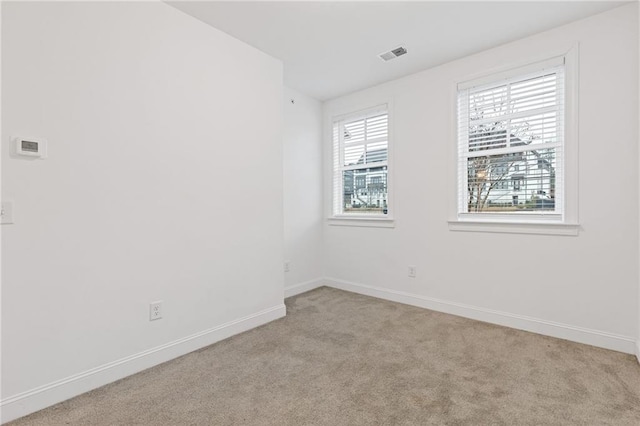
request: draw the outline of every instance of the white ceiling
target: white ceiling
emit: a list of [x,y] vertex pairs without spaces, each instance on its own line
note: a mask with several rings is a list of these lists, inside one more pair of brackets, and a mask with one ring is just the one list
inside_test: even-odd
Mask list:
[[[264,1],[250,2],[174,1],[169,4],[283,61],[285,85],[320,100],[330,99],[419,71],[616,7],[625,3],[610,1],[586,1],[436,2],[432,1],[412,2],[388,1],[384,2]],[[400,45],[407,47],[408,53],[389,62],[382,61],[377,55]]]

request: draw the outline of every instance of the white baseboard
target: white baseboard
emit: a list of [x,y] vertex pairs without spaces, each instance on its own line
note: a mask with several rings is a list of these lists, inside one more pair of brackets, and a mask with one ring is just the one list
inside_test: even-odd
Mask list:
[[319,278],[314,280],[309,281],[293,285],[285,288],[284,293],[284,297],[286,298],[300,294],[320,287],[325,285],[323,279]]
[[530,317],[487,309],[403,292],[330,278],[325,278],[324,284],[330,287],[365,295],[428,309],[495,324],[577,342],[630,354],[640,353],[640,347],[636,348],[635,339],[625,336],[618,335],[597,330],[583,328]]
[[121,359],[28,391],[4,399],[0,402],[1,424],[37,411],[57,403],[162,363],[212,344],[232,336],[286,316],[285,304],[281,304],[256,313],[163,345]]
[[639,339],[636,343],[636,350],[635,354],[638,361],[640,364],[640,341]]

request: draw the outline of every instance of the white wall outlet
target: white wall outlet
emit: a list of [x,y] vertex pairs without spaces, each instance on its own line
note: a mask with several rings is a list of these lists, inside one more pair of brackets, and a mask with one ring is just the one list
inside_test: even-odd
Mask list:
[[1,218],[1,224],[12,224],[13,222],[13,203],[8,201],[2,201],[1,204],[0,216]]
[[416,276],[416,266],[411,265],[409,266],[408,267],[408,277],[415,278]]
[[284,267],[284,272],[289,272],[290,270],[290,261],[285,261],[284,264],[283,269]]
[[151,302],[150,305],[149,320],[151,321],[161,319],[162,317],[162,301]]

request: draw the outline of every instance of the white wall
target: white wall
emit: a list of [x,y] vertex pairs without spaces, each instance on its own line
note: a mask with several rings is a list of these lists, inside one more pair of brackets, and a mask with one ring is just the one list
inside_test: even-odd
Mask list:
[[[282,63],[162,3],[2,3],[2,196],[14,202],[15,225],[2,225],[2,397],[4,421],[283,315]],[[16,134],[49,139],[49,159],[30,161],[10,156],[10,138]],[[164,319],[149,322],[149,301],[163,300]]]
[[[638,284],[638,323],[636,349],[636,358],[640,363],[640,278]],[[639,109],[637,118],[638,122],[639,130],[638,129],[639,138],[638,142],[640,145],[640,111]],[[640,99],[640,68],[638,71],[638,78],[639,82],[638,87],[639,90],[638,95]],[[637,13],[638,19],[640,22],[640,8],[637,8]],[[640,156],[637,163],[640,165]],[[639,239],[639,245],[640,243],[640,237]],[[638,219],[640,222],[640,217]],[[639,197],[640,199],[640,192]],[[639,187],[640,190],[640,184]],[[640,258],[639,261],[640,264]]]
[[323,274],[322,249],[322,203],[323,199],[322,184],[322,104],[318,101],[289,88],[285,88],[283,103],[284,103],[284,213],[285,261],[289,262],[289,272],[285,272],[285,296],[301,292],[318,285]]
[[[326,274],[329,284],[346,289],[633,353],[638,327],[638,17],[636,3],[382,85],[325,103],[325,135],[331,116],[374,105],[386,100],[393,100],[394,150],[395,229],[332,226],[324,226]],[[566,52],[579,41],[579,210],[581,229],[578,237],[461,232],[449,231],[447,223],[451,184],[451,145],[455,143],[455,82],[510,64],[525,64],[535,58],[551,57]],[[330,200],[330,140],[325,136],[325,197]],[[407,278],[407,265],[417,265],[417,278]]]

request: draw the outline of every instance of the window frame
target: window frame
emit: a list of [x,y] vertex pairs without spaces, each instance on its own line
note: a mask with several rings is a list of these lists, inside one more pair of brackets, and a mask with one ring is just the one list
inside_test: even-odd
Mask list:
[[[451,155],[452,167],[448,226],[451,231],[463,231],[563,235],[577,236],[579,231],[578,212],[578,62],[578,45],[576,44],[563,54],[550,56],[534,62],[495,69],[489,72],[461,79],[453,86],[453,109]],[[561,59],[564,65],[564,139],[562,148],[563,152],[563,198],[561,202],[563,206],[562,214],[475,213],[462,212],[460,208],[460,192],[463,184],[459,181],[459,170],[460,164],[459,151],[458,98],[460,88],[477,86],[525,75],[548,68],[551,64],[556,63]]]
[[[327,221],[329,225],[342,226],[372,227],[391,228],[395,227],[394,215],[393,172],[393,108],[391,99],[379,102],[371,103],[367,106],[362,108],[353,108],[349,112],[337,114],[329,114],[328,129],[330,152],[329,160],[330,176],[330,192]],[[343,185],[342,168],[339,163],[344,151],[344,145],[340,139],[337,159],[333,131],[336,122],[357,120],[383,111],[387,113],[387,159],[386,163],[387,171],[386,181],[387,197],[387,214],[373,213],[369,214],[343,213],[341,208],[338,212],[335,206],[340,206],[343,202],[342,198],[344,191]]]

